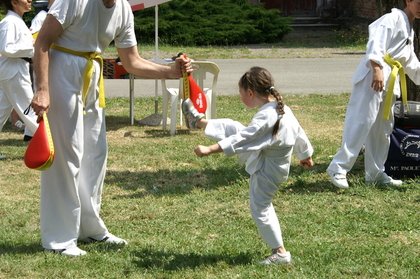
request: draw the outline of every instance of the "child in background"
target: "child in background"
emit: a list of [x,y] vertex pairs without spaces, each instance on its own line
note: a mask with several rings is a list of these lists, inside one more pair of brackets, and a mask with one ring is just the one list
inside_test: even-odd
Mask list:
[[369,25],[369,38],[366,53],[357,68],[352,80],[353,87],[349,102],[347,106],[341,146],[328,167],[327,172],[333,185],[344,189],[349,188],[347,173],[353,168],[360,151],[364,145],[365,183],[370,184],[376,184],[388,186],[402,186],[403,181],[394,179],[385,173],[385,165],[390,145],[390,138],[394,124],[394,117],[393,108],[397,97],[404,94],[404,86],[400,86],[398,81],[399,77],[394,76],[391,72],[404,70],[414,83],[420,84],[420,65],[413,47],[414,33],[412,27],[415,19],[420,17],[420,0],[404,0],[405,10],[392,9],[391,13],[387,13]]
[[223,152],[228,156],[237,154],[245,161],[246,169],[250,176],[250,209],[254,220],[262,237],[272,250],[272,254],[260,263],[264,265],[275,264],[287,264],[291,262],[291,254],[284,247],[280,225],[272,203],[273,198],[278,189],[279,184],[287,180],[290,168],[292,151],[296,153],[301,165],[308,168],[313,166],[312,156],[313,149],[304,131],[288,106],[284,106],[281,94],[274,88],[274,81],[269,71],[260,67],[253,67],[240,78],[239,89],[241,101],[249,108],[258,108],[258,112],[254,116],[250,124],[245,126],[238,122],[230,119],[214,119],[206,120],[203,114],[198,113],[189,99],[183,102],[182,109],[191,128],[203,128],[206,135],[218,141],[217,143],[209,146],[198,145],[194,150],[197,156],[201,157],[216,153]]
[[31,109],[27,116],[23,113],[30,105],[33,95],[28,62],[34,53],[31,34],[28,28],[23,21],[22,16],[31,10],[31,0],[22,1],[1,0],[0,3],[7,10],[7,14],[0,23],[0,132],[11,114],[13,109],[24,123],[24,141],[30,141],[38,126],[35,113]]

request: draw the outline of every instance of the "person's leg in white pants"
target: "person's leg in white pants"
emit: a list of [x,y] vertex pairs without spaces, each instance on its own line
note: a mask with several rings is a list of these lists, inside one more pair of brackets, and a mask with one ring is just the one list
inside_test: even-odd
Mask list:
[[[95,233],[95,235],[106,235],[107,231],[103,221],[99,216],[100,196],[102,189],[103,178],[105,174],[106,152],[105,127],[103,121],[103,110],[88,111],[85,117],[83,113],[83,105],[80,94],[81,75],[76,69],[66,67],[66,71],[73,70],[73,73],[63,73],[63,68],[59,60],[51,60],[50,70],[57,73],[50,83],[50,94],[51,104],[49,112],[49,119],[56,152],[55,158],[51,168],[43,172],[41,178],[41,235],[43,247],[49,249],[67,249],[77,246],[77,240],[80,236],[81,229],[85,233]],[[89,96],[96,98],[95,92],[89,92]],[[67,76],[72,76],[74,80],[66,80]]]
[[341,147],[334,157],[327,170],[331,174],[337,173],[341,174],[345,174],[351,170],[359,154],[361,149],[365,143],[369,133],[378,115],[382,99],[382,93],[377,93],[370,88],[370,78],[366,78],[355,85],[351,96],[347,108],[344,126],[342,143]]
[[[250,205],[252,217],[253,217],[260,233],[265,242],[273,249],[283,247],[283,241],[279,222],[271,201],[278,188],[278,184],[273,181],[280,181],[283,174],[280,171],[275,173],[273,178],[259,171],[250,177]],[[245,127],[245,126],[238,122],[230,119],[209,119],[205,131],[205,135],[216,140],[220,140],[237,133]],[[268,159],[265,163],[269,164]],[[246,154],[242,154],[241,155],[246,156]]]
[[207,124],[204,132],[206,136],[210,138],[218,141],[237,133],[241,130],[245,128],[245,126],[239,122],[231,119],[226,118],[222,118],[220,119],[211,119],[207,120]]
[[281,229],[276,213],[272,204],[272,200],[279,187],[269,179],[268,179],[266,175],[259,171],[251,176],[250,181],[250,207],[252,216],[257,226],[259,232],[261,236],[271,249],[276,249],[280,247],[284,247]]
[[76,88],[64,90],[53,84],[50,88],[50,96],[51,104],[48,115],[50,124],[51,132],[55,148],[55,157],[52,166],[41,174],[41,235],[43,247],[49,249],[66,249],[77,246],[77,240],[79,236],[81,205],[79,197],[80,168],[84,150],[83,141],[84,135],[82,106],[81,99],[78,95],[80,90]]
[[80,171],[79,192],[81,204],[81,222],[79,239],[93,238],[99,240],[104,238],[109,233],[103,221],[99,215],[101,206],[101,198],[106,170],[107,154],[106,127],[105,128],[104,110],[96,107],[88,109],[88,113],[84,116],[84,148],[85,152],[83,157]]
[[12,79],[5,81],[0,81],[0,131],[9,117],[13,107],[18,114],[20,118],[25,124],[25,130],[24,134],[29,136],[33,136],[38,126],[36,121],[37,117],[31,108],[26,116],[23,112],[28,108],[31,103],[33,97],[33,93],[30,79],[29,75],[22,75],[19,71]]
[[389,120],[385,120],[383,116],[383,111],[384,107],[382,102],[377,118],[369,132],[365,145],[364,161],[365,167],[365,178],[367,182],[372,182],[377,180],[381,178],[384,174],[385,169],[384,165],[386,161],[388,154],[390,143],[390,136],[392,132],[394,124],[394,114],[392,108]]

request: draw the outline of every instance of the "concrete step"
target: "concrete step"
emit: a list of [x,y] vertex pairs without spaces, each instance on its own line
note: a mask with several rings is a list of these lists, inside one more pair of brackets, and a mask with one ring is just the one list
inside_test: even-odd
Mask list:
[[339,25],[338,24],[330,23],[322,23],[304,24],[293,24],[292,22],[291,26],[294,30],[299,29],[313,30],[322,29],[335,29],[339,27]]
[[320,17],[314,16],[296,16],[295,18],[294,16],[291,25],[291,27],[295,30],[318,30],[322,29],[323,30],[327,29],[328,30],[332,30],[338,28],[339,24],[330,19],[325,19]]
[[295,24],[314,24],[322,22],[322,19],[320,17],[310,16],[295,16],[297,17],[293,17],[292,23]]

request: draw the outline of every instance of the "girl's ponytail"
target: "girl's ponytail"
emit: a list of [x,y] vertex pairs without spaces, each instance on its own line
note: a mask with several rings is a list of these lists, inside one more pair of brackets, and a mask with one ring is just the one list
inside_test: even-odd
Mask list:
[[269,92],[276,100],[277,101],[277,105],[276,110],[279,116],[279,117],[274,126],[272,134],[274,136],[276,135],[279,129],[280,125],[280,116],[283,115],[284,115],[284,105],[283,98],[278,90],[273,86],[272,85],[269,89],[268,88]]

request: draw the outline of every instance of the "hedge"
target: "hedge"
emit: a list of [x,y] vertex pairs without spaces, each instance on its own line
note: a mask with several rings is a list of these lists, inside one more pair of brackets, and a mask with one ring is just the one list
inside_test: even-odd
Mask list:
[[[290,23],[291,19],[280,15],[280,10],[268,10],[258,5],[252,5],[246,0],[173,0],[159,6],[159,43],[180,46],[208,46],[212,45],[217,46],[223,46],[249,44],[270,43],[275,43],[281,41],[284,35],[291,31]],[[155,37],[155,12],[153,7],[134,13],[135,17],[135,30],[138,41],[142,43],[154,43]],[[34,16],[35,12],[25,13],[24,19],[27,24],[30,24],[30,19]],[[6,13],[0,9],[0,18]]]
[[[291,31],[290,22],[290,18],[282,17],[279,10],[267,10],[261,6],[249,4],[247,0],[226,0],[228,1],[216,0],[197,1],[191,0],[174,0],[159,6],[159,42],[172,45],[187,45],[191,46],[255,44],[262,43],[273,43],[281,41],[284,35]],[[150,43],[154,42],[155,27],[154,20],[155,13],[153,8],[149,8],[135,13],[136,34],[139,41],[143,43]]]

